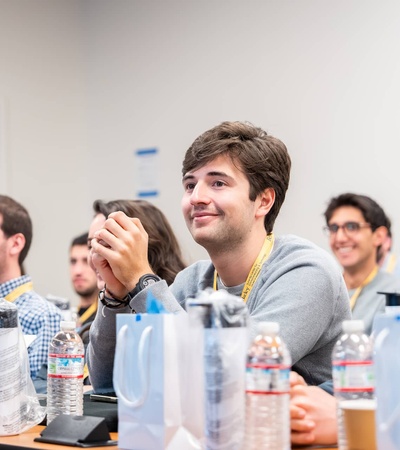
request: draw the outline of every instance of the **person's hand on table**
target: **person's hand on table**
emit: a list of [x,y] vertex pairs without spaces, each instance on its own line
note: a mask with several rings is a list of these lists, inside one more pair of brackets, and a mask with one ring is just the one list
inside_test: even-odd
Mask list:
[[303,377],[296,372],[295,371],[291,371],[290,374],[290,387],[292,388],[293,386],[300,385],[307,386],[306,382],[305,382]]
[[291,444],[302,445],[318,444],[325,445],[337,443],[337,431],[336,402],[335,398],[317,386],[307,386],[304,381],[299,375],[291,372],[291,397],[290,406],[291,428]]

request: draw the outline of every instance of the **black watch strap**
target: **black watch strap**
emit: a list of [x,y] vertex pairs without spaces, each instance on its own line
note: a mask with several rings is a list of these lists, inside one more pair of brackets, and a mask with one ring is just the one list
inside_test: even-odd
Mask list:
[[146,274],[142,276],[141,276],[138,282],[133,290],[128,293],[128,295],[131,299],[136,296],[139,292],[161,280],[161,278],[154,274]]

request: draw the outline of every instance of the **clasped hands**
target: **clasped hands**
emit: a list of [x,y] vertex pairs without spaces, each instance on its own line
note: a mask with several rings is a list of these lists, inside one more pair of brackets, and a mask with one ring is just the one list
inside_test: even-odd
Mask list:
[[135,287],[140,277],[144,274],[153,272],[148,261],[148,235],[139,219],[129,217],[124,213],[119,211],[111,213],[105,221],[103,227],[94,233],[94,236],[91,242],[90,261],[92,266],[101,276],[110,292],[117,297],[122,298]]
[[295,372],[291,372],[290,376],[291,388],[290,413],[291,425],[291,444],[302,445],[318,444],[325,445],[335,444],[337,440],[336,400],[333,396],[316,386],[307,386],[303,378]]

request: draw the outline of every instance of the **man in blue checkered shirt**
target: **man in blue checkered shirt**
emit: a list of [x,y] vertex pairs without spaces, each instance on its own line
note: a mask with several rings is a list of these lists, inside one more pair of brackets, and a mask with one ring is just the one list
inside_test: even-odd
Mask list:
[[8,196],[0,195],[0,297],[12,302],[17,306],[19,319],[23,334],[37,336],[28,349],[31,376],[34,380],[42,364],[47,362],[49,343],[51,339],[60,329],[61,311],[51,303],[34,292],[31,278],[24,274],[23,263],[28,253],[32,238],[32,222],[26,209],[20,204]]

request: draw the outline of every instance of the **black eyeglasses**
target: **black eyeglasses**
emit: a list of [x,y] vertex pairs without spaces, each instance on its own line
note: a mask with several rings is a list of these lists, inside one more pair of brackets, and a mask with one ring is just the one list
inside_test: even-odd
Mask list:
[[349,221],[350,222],[346,222],[341,225],[339,225],[335,223],[330,224],[324,227],[324,231],[329,235],[334,235],[340,230],[338,229],[343,229],[344,233],[347,235],[351,235],[356,233],[362,228],[369,228],[372,226],[368,223],[361,223]]

